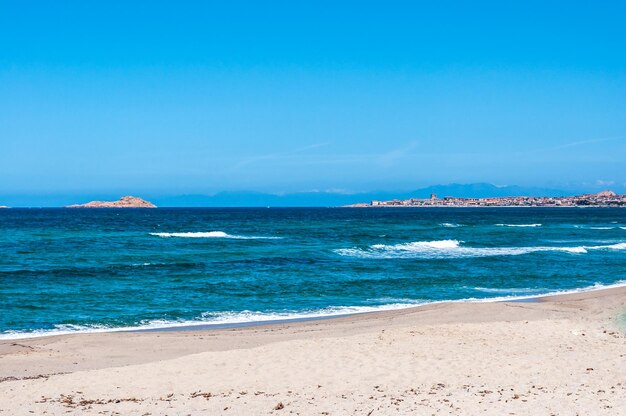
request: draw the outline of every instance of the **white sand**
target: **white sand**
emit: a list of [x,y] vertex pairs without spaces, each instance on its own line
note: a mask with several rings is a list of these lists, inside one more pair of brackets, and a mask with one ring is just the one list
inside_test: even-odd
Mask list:
[[268,414],[335,415],[431,414],[486,415],[626,415],[626,336],[620,322],[626,310],[626,287],[553,297],[534,303],[449,303],[397,311],[382,312],[327,320],[210,331],[82,334],[0,342],[0,415],[65,414],[179,415],[220,414],[245,415]]

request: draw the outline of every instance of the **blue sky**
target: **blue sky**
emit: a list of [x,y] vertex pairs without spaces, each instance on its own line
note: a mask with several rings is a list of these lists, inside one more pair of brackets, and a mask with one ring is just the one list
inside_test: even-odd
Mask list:
[[136,2],[12,2],[0,1],[0,193],[146,193],[155,194],[212,193],[225,190],[254,190],[263,192],[405,190],[433,184],[483,182],[572,189],[626,189],[626,11],[625,2],[380,1]]

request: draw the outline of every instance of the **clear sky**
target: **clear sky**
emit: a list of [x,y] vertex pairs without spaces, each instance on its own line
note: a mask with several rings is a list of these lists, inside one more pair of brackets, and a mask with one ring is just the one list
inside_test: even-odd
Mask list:
[[74,1],[0,1],[0,193],[120,192],[177,194],[241,190],[284,192],[319,190],[355,191],[410,189],[433,184],[481,182],[578,189],[626,189],[626,2],[528,1],[378,1],[220,1]]

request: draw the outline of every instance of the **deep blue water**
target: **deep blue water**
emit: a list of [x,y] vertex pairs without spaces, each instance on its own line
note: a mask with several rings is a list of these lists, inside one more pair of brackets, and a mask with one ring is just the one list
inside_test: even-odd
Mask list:
[[435,301],[531,295],[620,283],[626,278],[626,209],[489,208],[279,209],[186,209],[120,210],[16,209],[0,210],[0,337],[24,336],[33,333],[136,327],[151,327],[206,322],[233,322],[335,314],[401,306]]

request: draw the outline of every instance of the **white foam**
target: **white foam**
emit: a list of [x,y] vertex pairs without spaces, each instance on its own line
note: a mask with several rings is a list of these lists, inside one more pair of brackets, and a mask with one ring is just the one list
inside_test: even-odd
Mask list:
[[250,323],[259,323],[288,320],[298,320],[333,317],[381,311],[406,309],[430,304],[453,303],[481,303],[522,300],[557,295],[582,293],[602,289],[616,288],[626,286],[626,280],[620,280],[613,284],[605,285],[598,283],[591,286],[571,290],[549,291],[532,295],[512,296],[502,296],[483,298],[468,298],[456,300],[429,301],[413,300],[408,299],[402,303],[393,303],[376,306],[344,306],[330,307],[314,311],[292,312],[272,312],[268,313],[251,311],[214,313],[205,312],[198,319],[173,321],[161,320],[146,321],[134,326],[119,328],[102,325],[57,325],[54,329],[30,331],[6,331],[0,334],[0,340],[9,339],[19,339],[78,333],[92,333],[130,331],[187,327],[204,327],[214,325],[231,325]]
[[114,327],[100,324],[88,325],[60,324],[51,329],[30,331],[6,331],[0,334],[0,340],[31,338],[78,333],[95,333],[128,331],[151,330],[170,328],[243,324],[250,323],[260,323],[287,320],[295,320],[331,317],[379,311],[402,309],[425,304],[425,302],[411,302],[407,303],[393,303],[377,306],[334,306],[318,310],[297,312],[261,312],[248,310],[239,312],[203,312],[198,319],[170,321],[166,320],[156,320],[144,321],[137,325],[124,327]]
[[382,244],[376,244],[371,246],[371,248],[376,249],[382,249],[384,250],[392,247],[399,250],[414,251],[426,250],[433,249],[451,249],[458,248],[460,243],[458,240],[437,240],[435,241],[413,242],[409,243],[401,244],[390,246]]
[[543,225],[539,223],[534,223],[536,224],[496,224],[496,226],[505,227],[524,227],[522,228],[531,227],[540,227]]
[[[450,301],[451,303],[462,302],[469,302],[484,303],[493,302],[514,301],[534,299],[552,296],[574,294],[590,292],[598,290],[607,289],[618,288],[626,286],[626,280],[619,280],[612,284],[606,284],[596,283],[593,285],[575,289],[567,290],[557,290],[535,293],[537,294],[499,296],[483,298],[467,298],[456,301]],[[436,303],[444,303],[445,301],[440,302],[433,302]],[[490,288],[482,288],[486,290]]]
[[592,246],[586,247],[587,249],[596,250],[626,250],[626,245],[625,241],[620,243],[608,245]]
[[168,233],[166,232],[150,233],[150,235],[166,238],[176,237],[181,238],[213,238],[236,239],[280,239],[283,237],[254,236],[234,235],[228,234],[222,231],[211,231],[209,232],[180,232]]
[[578,225],[574,225],[574,229],[575,228],[590,230],[605,230],[622,229],[626,229],[626,227],[622,226],[592,226]]
[[496,288],[478,287],[474,287],[470,289],[477,291],[487,293],[507,293],[512,294],[516,293],[531,294],[536,294],[549,292],[549,290],[544,288],[543,289],[539,288]]
[[461,227],[464,225],[453,223],[441,223],[440,226],[448,228],[454,228]]
[[594,239],[584,238],[582,239],[553,239],[541,240],[542,242],[549,243],[566,244],[570,244],[581,243],[576,245],[584,246],[588,246],[592,243],[597,244],[605,244],[603,245],[620,243],[623,242],[619,239]]
[[435,241],[412,242],[392,245],[376,244],[366,248],[350,248],[333,250],[338,254],[344,256],[368,259],[418,258],[425,259],[483,257],[498,256],[507,256],[522,255],[537,252],[563,252],[573,254],[584,254],[591,250],[626,250],[626,243],[622,242],[616,244],[592,246],[540,246],[518,247],[463,247],[458,240],[441,240]]
[[587,253],[587,251],[588,247],[582,246],[577,246],[575,247],[537,247],[537,251],[560,251],[572,253]]
[[566,290],[556,290],[530,295],[514,296],[516,295],[488,298],[469,298],[461,300],[461,302],[483,302],[506,301],[510,301],[532,299],[550,296],[573,294],[591,292],[597,290],[617,288],[626,286],[626,280],[619,280],[612,284],[606,284],[596,283],[592,285],[576,289]]

